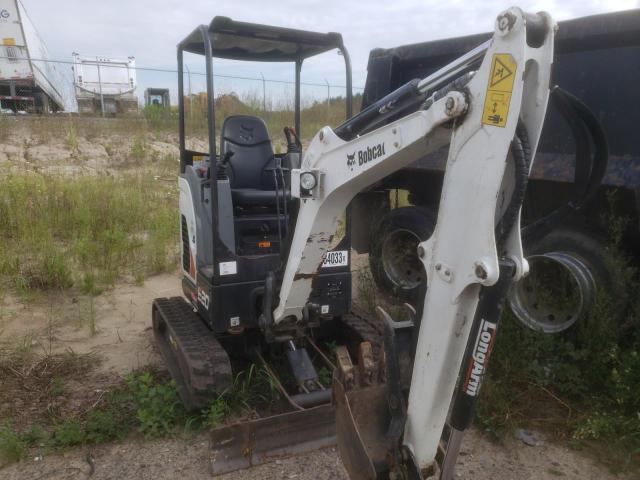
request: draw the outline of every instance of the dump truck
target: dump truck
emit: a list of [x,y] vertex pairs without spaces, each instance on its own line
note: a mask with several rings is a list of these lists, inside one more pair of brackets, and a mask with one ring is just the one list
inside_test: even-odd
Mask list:
[[136,92],[137,85],[135,63],[133,55],[123,59],[105,56],[90,56],[73,53],[73,66],[75,95],[77,100],[79,113],[88,114],[100,113],[112,116],[119,114],[138,112],[138,100]]
[[[528,282],[521,282],[510,294],[511,309],[529,327],[551,333],[566,330],[586,314],[600,286],[612,292],[624,292],[624,285],[620,285],[609,245],[612,226],[616,223],[625,225],[616,241],[626,255],[637,258],[640,235],[638,219],[640,176],[640,143],[637,139],[637,126],[640,121],[640,96],[635,90],[640,81],[640,9],[591,16],[560,22],[555,44],[552,83],[572,93],[596,113],[606,133],[610,158],[605,173],[576,166],[574,155],[588,143],[577,146],[558,106],[554,104],[548,112],[523,208],[523,224],[537,227],[546,223],[545,235],[522,235],[531,270]],[[443,180],[446,155],[434,152],[388,177],[355,199],[352,206],[352,248],[361,253],[368,253],[373,278],[384,291],[401,298],[415,298],[426,278],[416,251],[418,243],[430,237],[434,229]],[[489,38],[488,33],[370,51],[362,108],[365,109],[411,79],[424,77]],[[602,175],[600,188],[590,189],[587,179],[594,173]],[[551,303],[545,300],[560,294],[571,301]]]
[[20,0],[0,0],[0,109],[6,110],[45,113],[64,110],[75,111],[75,104],[72,93],[72,84],[70,75],[65,75],[61,66],[50,60],[48,49],[33,24]]
[[170,109],[170,93],[169,89],[165,88],[147,88],[144,94],[145,102],[145,106],[155,106],[160,107],[166,109]]

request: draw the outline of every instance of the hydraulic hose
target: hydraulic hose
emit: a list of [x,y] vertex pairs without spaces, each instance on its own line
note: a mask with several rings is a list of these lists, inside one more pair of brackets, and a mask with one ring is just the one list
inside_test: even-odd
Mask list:
[[531,162],[531,150],[527,132],[523,124],[520,121],[516,129],[516,134],[511,144],[511,152],[514,165],[514,190],[508,205],[503,215],[496,226],[496,240],[499,249],[503,245],[517,220],[519,212],[525,197]]
[[581,211],[597,193],[607,169],[609,154],[608,142],[602,126],[591,110],[578,98],[557,86],[551,92],[552,102],[569,126],[576,146],[575,159],[574,189],[570,200],[547,215],[522,229],[522,235],[524,243],[531,243],[540,239],[548,234],[569,216]]

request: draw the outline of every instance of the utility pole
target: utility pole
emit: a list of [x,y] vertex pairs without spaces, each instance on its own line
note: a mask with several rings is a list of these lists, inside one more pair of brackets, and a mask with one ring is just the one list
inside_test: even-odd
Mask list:
[[101,111],[102,117],[105,117],[105,112],[104,101],[102,83],[101,77],[100,62],[98,57],[96,55],[96,61],[97,69],[99,84],[99,90],[101,106]]

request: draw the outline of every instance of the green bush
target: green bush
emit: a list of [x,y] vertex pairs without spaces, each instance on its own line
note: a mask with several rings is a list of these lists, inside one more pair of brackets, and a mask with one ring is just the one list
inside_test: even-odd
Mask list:
[[127,380],[127,385],[131,393],[135,408],[139,431],[148,437],[158,437],[169,433],[173,431],[178,421],[186,418],[186,413],[179,400],[175,386],[173,381],[163,383],[156,381],[151,373],[146,372],[129,376]]
[[230,412],[231,409],[226,399],[221,395],[206,409],[204,411],[202,415],[204,425],[211,428],[214,428],[221,425]]
[[85,432],[80,422],[76,420],[68,420],[57,426],[54,430],[52,441],[55,446],[62,447],[66,447],[78,445],[84,442],[85,438]]
[[143,160],[146,158],[147,150],[147,146],[146,137],[141,135],[137,135],[134,139],[131,149],[131,154],[134,159],[139,160]]
[[39,425],[31,425],[28,430],[22,433],[21,438],[27,445],[32,446],[36,445],[43,442],[47,439],[47,435],[43,428]]
[[116,411],[113,407],[105,410],[92,410],[87,415],[85,429],[85,437],[88,443],[103,443],[112,440],[123,440],[128,431],[128,425],[122,412]]
[[0,455],[5,463],[11,463],[19,461],[22,459],[26,451],[27,445],[25,441],[8,427],[0,427]]

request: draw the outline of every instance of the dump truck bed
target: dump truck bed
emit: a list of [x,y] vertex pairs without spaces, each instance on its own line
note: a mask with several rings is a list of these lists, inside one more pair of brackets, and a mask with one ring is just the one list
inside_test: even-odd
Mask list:
[[[640,10],[629,10],[559,22],[559,31],[556,37],[552,82],[582,99],[598,116],[603,125],[609,141],[611,158],[604,184],[619,187],[640,188],[640,143],[637,139],[637,126],[640,122],[640,95],[637,90],[640,80]],[[367,78],[363,98],[363,108],[379,99],[410,80],[425,76],[488,39],[488,33],[401,46],[388,49],[375,49],[370,53]],[[532,178],[564,182],[573,182],[573,141],[569,130],[556,111],[552,109],[548,113]],[[414,167],[437,170],[443,168],[443,157],[435,155],[427,159],[421,159]]]

